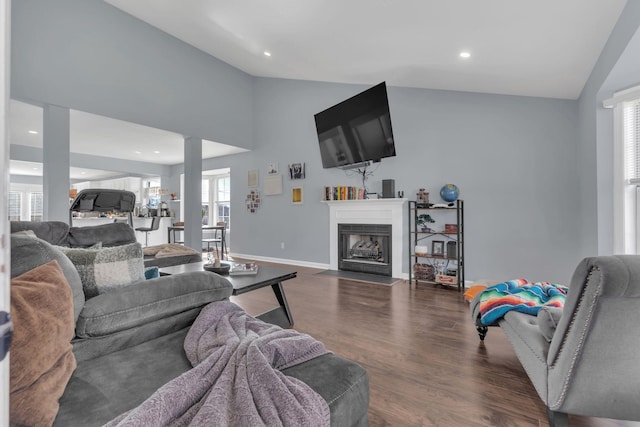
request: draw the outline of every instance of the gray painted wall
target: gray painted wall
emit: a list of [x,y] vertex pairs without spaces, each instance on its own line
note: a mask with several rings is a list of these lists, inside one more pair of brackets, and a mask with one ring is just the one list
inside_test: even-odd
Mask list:
[[[575,222],[579,182],[574,154],[577,148],[577,104],[573,101],[388,87],[397,156],[382,161],[368,181],[369,190],[380,192],[382,179],[395,179],[395,186],[411,199],[420,187],[430,191],[432,201],[439,201],[438,192],[442,185],[451,181],[461,188],[461,196],[465,201],[467,272],[469,278],[503,279],[522,276],[535,280],[567,281],[578,260],[579,230]],[[363,90],[367,87],[350,85],[258,78],[255,83],[254,119],[255,151],[232,157],[242,158],[244,163],[232,168],[234,241],[233,248],[237,252],[325,263],[329,262],[328,237],[328,208],[321,202],[323,185],[360,185],[360,177],[340,170],[322,168],[313,118],[314,114]],[[282,172],[290,162],[305,162],[307,179],[299,181],[284,180],[285,195],[263,197],[263,205],[256,214],[247,214],[239,197],[247,193],[246,172],[252,168],[260,170],[261,187],[268,163],[277,162]],[[292,206],[289,200],[289,189],[301,183],[305,190],[303,206]],[[285,251],[280,249],[280,242],[285,242]]]
[[[465,201],[467,277],[471,279],[500,279],[524,277],[534,280],[568,281],[578,261],[580,234],[576,221],[579,183],[578,164],[574,154],[577,149],[577,103],[573,101],[388,87],[389,100],[398,156],[382,160],[366,183],[370,191],[380,192],[382,179],[395,179],[396,190],[402,190],[411,199],[420,187],[430,191],[432,201],[439,201],[439,188],[448,181],[457,184]],[[325,264],[329,262],[328,207],[322,203],[322,188],[326,185],[360,185],[360,176],[339,170],[322,168],[313,118],[314,114],[363,90],[368,86],[258,78],[254,82],[254,118],[255,148],[252,152],[204,161],[203,170],[230,166],[232,178],[232,207],[233,251],[239,253]],[[280,173],[284,175],[284,195],[263,196],[263,204],[254,215],[244,209],[248,169],[259,169],[261,189],[268,165],[279,163]],[[287,164],[295,162],[306,162],[306,180],[290,181],[286,175]],[[290,205],[290,188],[301,184],[304,189],[304,205]]]
[[11,98],[42,105],[48,103],[167,130],[186,135],[251,149],[252,139],[251,127],[252,77],[99,0],[21,0],[12,3],[11,66]]
[[[341,171],[322,169],[314,129],[313,114],[369,87],[365,86],[253,78],[97,0],[22,0],[13,4],[12,43],[12,97],[25,101],[55,104],[207,139],[254,148],[252,152],[203,161],[203,170],[230,166],[232,177],[232,206],[233,250],[240,253],[318,263],[328,263],[328,208],[320,202],[323,185],[358,185],[360,180]],[[367,183],[371,191],[381,191],[381,179],[396,179],[396,188],[411,197],[420,186],[428,189],[436,200],[439,186],[450,181],[458,185],[466,203],[467,275],[468,279],[525,277],[534,280],[568,281],[580,257],[597,252],[599,211],[604,195],[599,192],[597,204],[594,197],[606,172],[596,160],[596,95],[640,22],[638,6],[629,3],[579,102],[390,87],[389,96],[398,154],[397,158],[383,160]],[[284,179],[284,195],[263,197],[264,203],[255,215],[245,212],[247,170],[259,169],[261,189],[267,163],[278,162],[282,174],[289,162],[306,162],[305,204],[291,207],[288,194],[293,183]],[[174,167],[168,182],[179,183],[180,167]]]
[[640,2],[629,1],[625,7],[584,88],[579,100],[580,133],[581,147],[579,152],[581,180],[581,214],[579,218],[581,222],[583,241],[581,246],[584,255],[597,254],[607,255],[613,253],[613,110],[603,108],[602,101],[610,97],[616,91],[640,84],[640,37],[637,30],[640,25]]

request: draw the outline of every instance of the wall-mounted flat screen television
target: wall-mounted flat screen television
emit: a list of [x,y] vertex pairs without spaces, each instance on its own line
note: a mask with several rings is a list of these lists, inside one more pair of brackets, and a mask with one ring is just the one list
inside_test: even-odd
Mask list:
[[386,86],[385,81],[348,99],[315,115],[315,120],[323,168],[339,167],[359,164],[370,161],[378,161],[383,158],[395,156],[396,154],[389,109]]

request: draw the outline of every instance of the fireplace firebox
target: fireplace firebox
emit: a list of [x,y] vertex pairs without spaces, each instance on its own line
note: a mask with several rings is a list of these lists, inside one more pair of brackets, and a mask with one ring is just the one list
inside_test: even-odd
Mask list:
[[338,269],[343,270],[388,276],[392,276],[391,236],[392,232],[392,226],[383,224],[338,224]]

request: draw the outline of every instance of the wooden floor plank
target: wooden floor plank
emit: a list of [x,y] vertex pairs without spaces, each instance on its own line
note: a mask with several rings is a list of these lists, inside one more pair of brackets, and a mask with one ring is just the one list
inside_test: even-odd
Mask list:
[[[370,378],[371,396],[369,414],[370,426],[548,426],[545,408],[500,328],[491,328],[484,342],[480,341],[470,318],[468,304],[456,290],[429,285],[410,285],[404,281],[393,286],[353,281],[317,274],[320,270],[306,267],[284,266],[298,272],[298,277],[283,284],[297,330],[312,335],[335,353],[358,362],[367,370]],[[277,303],[269,287],[231,298],[253,316],[270,309]],[[640,427],[640,423],[572,416],[569,421],[572,427]]]

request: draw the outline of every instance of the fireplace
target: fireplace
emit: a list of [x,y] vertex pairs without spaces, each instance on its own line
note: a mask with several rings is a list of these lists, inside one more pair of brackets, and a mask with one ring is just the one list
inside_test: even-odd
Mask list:
[[[407,216],[406,205],[406,199],[390,199],[347,200],[343,201],[323,201],[329,206],[329,269],[334,270],[339,270],[339,259],[344,258],[339,255],[339,240],[338,225],[382,225],[391,227],[391,231],[385,234],[386,248],[383,248],[383,253],[391,271],[391,278],[403,278],[407,275],[402,272],[406,241],[403,237],[406,232],[404,220]],[[363,259],[359,264],[364,264]]]
[[387,276],[392,276],[391,251],[391,246],[390,242],[392,229],[391,225],[379,224],[338,224],[338,269],[343,270],[382,275]]

